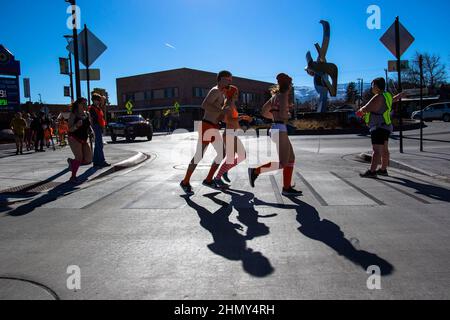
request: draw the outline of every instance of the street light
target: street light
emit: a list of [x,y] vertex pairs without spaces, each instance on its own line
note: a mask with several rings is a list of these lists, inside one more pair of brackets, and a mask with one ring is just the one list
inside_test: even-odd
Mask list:
[[[73,104],[74,100],[74,91],[73,82],[73,78],[72,61],[71,54],[69,51],[69,57],[70,75],[69,73],[70,79],[70,89],[71,101]],[[65,35],[64,37],[67,41],[69,44],[73,38],[73,35]]]
[[74,52],[75,66],[75,73],[76,91],[76,95],[77,99],[81,98],[81,92],[80,71],[79,61],[78,40],[77,23],[78,17],[76,13],[76,0],[66,0],[64,1],[72,5],[72,13],[73,21],[72,19],[73,33]]

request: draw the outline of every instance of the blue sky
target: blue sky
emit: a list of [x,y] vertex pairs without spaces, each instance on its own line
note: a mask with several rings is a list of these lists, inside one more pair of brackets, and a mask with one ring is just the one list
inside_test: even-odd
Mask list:
[[[304,72],[306,51],[310,50],[316,58],[315,43],[322,40],[322,27],[318,22],[323,19],[331,23],[332,35],[328,57],[329,61],[337,64],[340,70],[340,83],[352,81],[362,77],[368,80],[377,76],[383,76],[388,60],[393,58],[378,40],[398,15],[405,26],[417,39],[405,55],[405,59],[410,59],[416,50],[439,54],[448,67],[450,63],[449,19],[450,3],[446,0],[375,1],[357,0],[316,0],[312,1],[298,0],[229,0],[225,1],[207,0],[77,0],[81,10],[81,24],[85,24],[109,47],[92,67],[101,69],[102,80],[92,83],[91,87],[107,88],[113,103],[117,101],[115,79],[119,77],[177,68],[186,67],[215,72],[228,68],[237,76],[272,82],[278,72],[293,74],[295,85],[312,86],[312,79]],[[68,77],[59,74],[58,58],[66,55],[64,34],[71,34],[66,25],[68,15],[66,11],[67,5],[63,0],[21,1],[1,0],[1,16],[0,43],[10,49],[21,62],[22,76],[31,78],[31,92],[33,101],[38,100],[38,92],[46,103],[69,103],[69,99],[63,96],[63,86],[69,84]],[[365,24],[369,16],[366,11],[370,5],[378,5],[381,9],[381,30],[369,30]],[[82,89],[86,95],[86,87],[83,82]]]

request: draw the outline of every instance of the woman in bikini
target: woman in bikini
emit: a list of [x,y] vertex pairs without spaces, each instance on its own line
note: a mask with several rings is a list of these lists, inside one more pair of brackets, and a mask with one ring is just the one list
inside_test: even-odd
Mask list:
[[282,192],[283,196],[300,196],[303,192],[295,190],[292,186],[292,178],[295,165],[295,156],[292,145],[289,139],[287,127],[288,120],[290,119],[290,110],[292,106],[289,101],[289,97],[292,89],[292,78],[282,72],[277,77],[278,85],[272,91],[272,98],[263,106],[261,114],[264,117],[272,120],[271,135],[272,141],[276,144],[278,153],[279,161],[266,164],[257,168],[251,168],[248,170],[250,183],[251,187],[255,188],[255,181],[260,174],[283,169],[283,188]]

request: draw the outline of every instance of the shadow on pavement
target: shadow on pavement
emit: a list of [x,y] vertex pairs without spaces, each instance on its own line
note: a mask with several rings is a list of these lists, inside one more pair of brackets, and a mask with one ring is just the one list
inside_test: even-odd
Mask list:
[[272,206],[278,208],[291,209],[295,209],[297,212],[296,220],[300,223],[299,232],[305,236],[313,240],[320,241],[332,249],[337,253],[357,265],[362,267],[366,272],[369,266],[379,266],[382,275],[389,275],[393,273],[394,269],[393,265],[375,254],[365,251],[356,249],[354,246],[345,236],[338,225],[326,219],[321,219],[317,210],[312,206],[294,197],[287,198],[297,205],[281,205],[268,203],[255,198],[255,204]]
[[[269,261],[261,252],[254,252],[251,248],[247,248],[246,240],[259,234],[254,228],[256,227],[255,218],[250,218],[245,214],[241,214],[241,219],[250,224],[249,229],[252,229],[253,234],[245,236],[236,231],[244,228],[239,224],[235,224],[229,221],[229,217],[233,210],[233,199],[231,205],[216,198],[215,198],[220,192],[204,195],[222,207],[214,213],[201,206],[196,203],[188,196],[182,196],[188,205],[196,211],[200,219],[200,225],[211,233],[214,240],[212,244],[206,245],[212,252],[229,260],[236,261],[242,261],[243,269],[252,276],[259,277],[265,277],[273,273],[274,270]],[[239,194],[233,192],[234,201],[246,201],[250,198],[250,194],[244,194],[245,200],[238,200]],[[250,215],[255,212],[250,208],[247,213]],[[268,233],[268,227],[263,233]],[[262,227],[258,225],[258,228]]]
[[[11,211],[7,212],[8,215],[15,217],[27,215],[33,211],[37,208],[54,201],[61,197],[66,195],[78,189],[79,189],[79,185],[68,182],[65,182],[48,191],[41,196],[27,203],[16,208]],[[98,169],[92,167],[82,174],[83,175],[78,176],[78,180],[82,183],[86,182],[90,176],[94,174]],[[69,171],[66,169],[61,172],[45,181],[46,183],[57,178],[58,177],[63,175]]]
[[411,188],[416,190],[416,194],[423,195],[429,198],[440,201],[446,202],[450,202],[450,190],[446,188],[433,185],[426,184],[414,181],[409,179],[392,176],[390,177],[399,181],[383,179],[379,177],[377,178],[388,183],[392,183],[400,185],[406,187]]

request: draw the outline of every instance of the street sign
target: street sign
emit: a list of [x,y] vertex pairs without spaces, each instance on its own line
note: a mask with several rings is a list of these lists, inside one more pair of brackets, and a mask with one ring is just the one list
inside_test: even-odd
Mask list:
[[70,87],[68,86],[64,86],[64,96],[67,97],[71,97]]
[[[397,61],[391,60],[392,61],[388,61],[388,72],[397,72]],[[409,61],[407,60],[402,60],[401,63],[401,71],[404,71],[409,70]]]
[[[100,69],[89,69],[89,80],[92,81],[99,81],[100,79]],[[83,81],[87,81],[87,73],[86,69],[80,69],[80,80]]]
[[30,80],[29,78],[25,78],[23,79],[24,89],[24,97],[27,98],[31,98],[30,89]]
[[69,66],[69,59],[65,58],[59,58],[60,70],[60,74],[65,75],[70,75]]
[[[86,67],[90,67],[103,53],[108,47],[92,33],[89,29],[85,28],[78,36],[79,56],[79,61],[85,65]],[[67,47],[67,50],[73,54],[74,54],[74,44],[72,40]],[[87,36],[88,48],[88,60],[89,64],[87,64],[86,49],[86,38]]]
[[[396,33],[395,22],[386,32],[381,38],[380,40],[393,55],[397,58],[396,41]],[[403,25],[399,22],[400,44],[400,57],[402,56],[415,40],[415,39]]]
[[19,82],[18,78],[14,78],[0,77],[0,105],[2,106],[1,110],[7,110],[11,111],[19,107],[20,103],[20,99]]
[[128,115],[131,115],[133,111],[133,107],[134,107],[131,101],[128,101],[125,106]]
[[0,45],[0,75],[5,75],[18,76],[21,74],[20,67],[20,62],[15,60],[14,55],[7,49],[2,45]]

